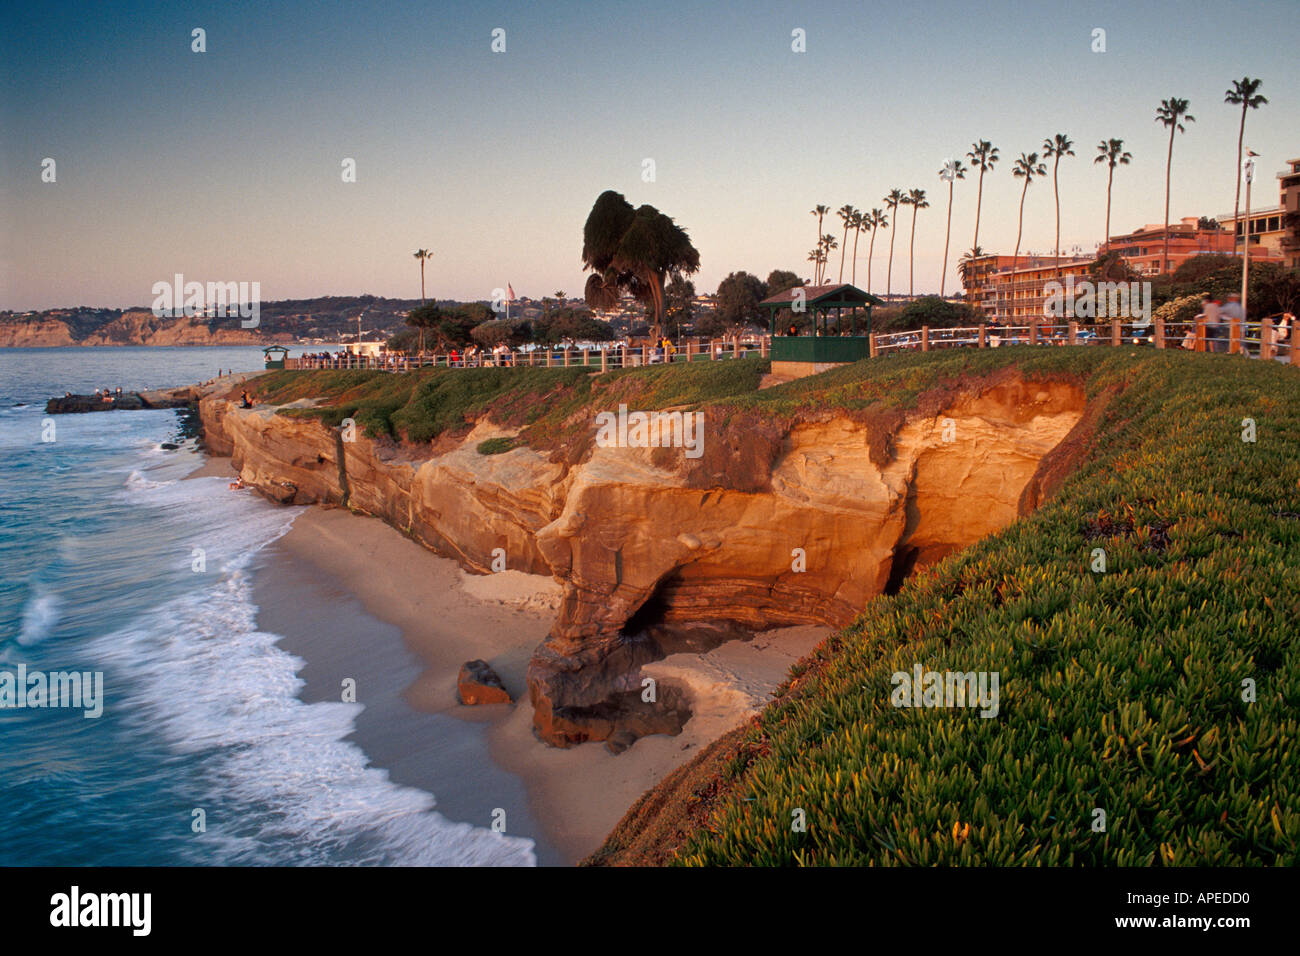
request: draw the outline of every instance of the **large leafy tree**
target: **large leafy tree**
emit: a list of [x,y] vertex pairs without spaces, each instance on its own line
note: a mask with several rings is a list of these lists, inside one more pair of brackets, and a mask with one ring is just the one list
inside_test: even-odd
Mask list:
[[[1233,86],[1225,93],[1225,102],[1236,105],[1241,105],[1242,109],[1237,149],[1236,182],[1236,190],[1234,204],[1234,224],[1239,221],[1244,133],[1244,126],[1248,110],[1257,108],[1268,103],[1267,98],[1258,93],[1262,80],[1247,77],[1233,81]],[[1245,243],[1247,235],[1247,228],[1238,227]],[[1236,246],[1236,241],[1234,236],[1234,253]]]
[[728,327],[732,328],[742,326],[759,320],[758,304],[768,294],[765,285],[759,278],[744,271],[731,273],[719,283],[716,297],[718,318]]
[[769,274],[766,281],[765,297],[769,297],[805,284],[803,280],[793,271],[774,269]]
[[1103,243],[1109,243],[1109,230],[1111,206],[1111,194],[1113,179],[1113,172],[1117,165],[1128,165],[1132,159],[1132,154],[1124,150],[1124,144],[1122,139],[1113,138],[1100,141],[1097,147],[1098,154],[1094,159],[1094,163],[1107,163],[1108,167],[1107,195],[1105,229],[1103,236]]
[[648,204],[634,209],[619,192],[608,190],[598,197],[585,223],[582,260],[585,267],[593,271],[585,286],[586,302],[594,308],[607,309],[615,306],[624,291],[652,309],[652,338],[661,338],[665,307],[665,285],[669,276],[690,275],[699,271],[700,258],[687,233],[669,217]]
[[675,321],[678,337],[680,338],[682,322],[690,324],[693,308],[693,299],[696,293],[695,285],[689,280],[679,275],[674,277],[667,287],[666,292],[666,297],[668,308],[667,315]]
[[1060,240],[1059,163],[1062,157],[1075,155],[1072,142],[1067,135],[1058,133],[1053,138],[1043,141],[1044,156],[1053,158],[1053,177],[1055,204],[1056,225],[1054,255],[1054,265],[1057,276],[1059,277]]
[[1194,122],[1195,118],[1188,113],[1189,100],[1172,97],[1162,101],[1156,112],[1156,121],[1169,128],[1169,140],[1166,175],[1166,190],[1163,251],[1161,272],[1168,272],[1169,220],[1172,156],[1175,134],[1185,132],[1185,123]]
[[594,341],[607,341],[615,337],[614,331],[609,324],[595,318],[586,310],[566,307],[553,310],[547,318],[537,320],[532,327],[533,341],[542,344],[553,345],[565,342]]

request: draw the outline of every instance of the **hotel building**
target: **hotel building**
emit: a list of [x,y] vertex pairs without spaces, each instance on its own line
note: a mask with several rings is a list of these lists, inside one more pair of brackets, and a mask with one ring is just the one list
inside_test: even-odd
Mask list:
[[[1250,209],[1247,233],[1252,262],[1262,253],[1262,261],[1279,261],[1289,268],[1300,268],[1300,158],[1287,160],[1287,169],[1277,174],[1280,188],[1279,204]],[[1217,218],[1223,227],[1234,235],[1239,250],[1246,218],[1244,208],[1239,215],[1225,214]]]

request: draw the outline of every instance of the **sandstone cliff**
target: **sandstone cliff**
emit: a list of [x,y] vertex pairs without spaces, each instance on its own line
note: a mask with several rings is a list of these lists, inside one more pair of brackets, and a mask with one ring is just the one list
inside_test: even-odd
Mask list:
[[145,308],[127,311],[82,338],[75,337],[74,330],[67,322],[56,318],[44,317],[34,319],[14,318],[0,320],[0,347],[120,346],[127,345],[172,346],[250,345],[293,341],[293,337],[285,333],[269,335],[258,329],[243,329],[238,319],[230,318],[220,320],[210,328],[206,320],[195,318],[158,318]]
[[314,418],[290,417],[264,405],[246,411],[220,395],[205,396],[199,407],[209,450],[231,455],[244,480],[279,502],[335,502],[377,516],[472,570],[487,573],[499,548],[509,569],[551,574],[563,585],[563,602],[549,638],[533,656],[527,679],[538,736],[558,746],[675,729],[687,715],[677,694],[664,687],[653,703],[643,703],[641,665],[663,655],[670,635],[694,631],[716,641],[732,632],[808,623],[843,627],[870,598],[898,585],[904,576],[1008,524],[1052,490],[1044,469],[1063,470],[1049,454],[1082,421],[1085,405],[1083,392],[1072,385],[1033,383],[1006,376],[944,397],[945,407],[898,416],[884,440],[874,424],[829,410],[769,429],[768,455],[749,456],[721,424],[702,463],[686,461],[679,450],[593,447],[573,465],[523,445],[495,456],[478,454],[479,442],[507,432],[483,419],[447,449],[420,453],[358,435],[352,442]]

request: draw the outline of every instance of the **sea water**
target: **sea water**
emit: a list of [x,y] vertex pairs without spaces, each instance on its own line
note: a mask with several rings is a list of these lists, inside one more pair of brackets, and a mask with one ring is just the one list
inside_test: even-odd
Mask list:
[[392,782],[349,738],[362,704],[300,700],[302,660],[278,647],[278,635],[258,630],[251,580],[266,547],[287,531],[296,511],[227,490],[225,478],[184,479],[201,461],[195,452],[162,450],[160,443],[178,440],[178,413],[166,410],[46,416],[44,399],[106,387],[127,391],[187,384],[213,377],[219,369],[261,369],[262,353],[256,348],[0,349],[0,670],[102,672],[104,713],[96,719],[72,708],[0,708],[0,865],[533,864],[534,842],[449,820],[436,812],[434,794]]

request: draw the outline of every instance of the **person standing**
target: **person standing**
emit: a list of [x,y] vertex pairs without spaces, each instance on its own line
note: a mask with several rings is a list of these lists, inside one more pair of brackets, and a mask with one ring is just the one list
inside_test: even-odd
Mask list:
[[[1226,304],[1220,308],[1220,314],[1223,324],[1224,337],[1230,337],[1234,322],[1238,324],[1239,335],[1243,340],[1245,335],[1244,322],[1245,316],[1240,299],[1240,294],[1229,294]],[[1245,352],[1244,341],[1241,349]]]

